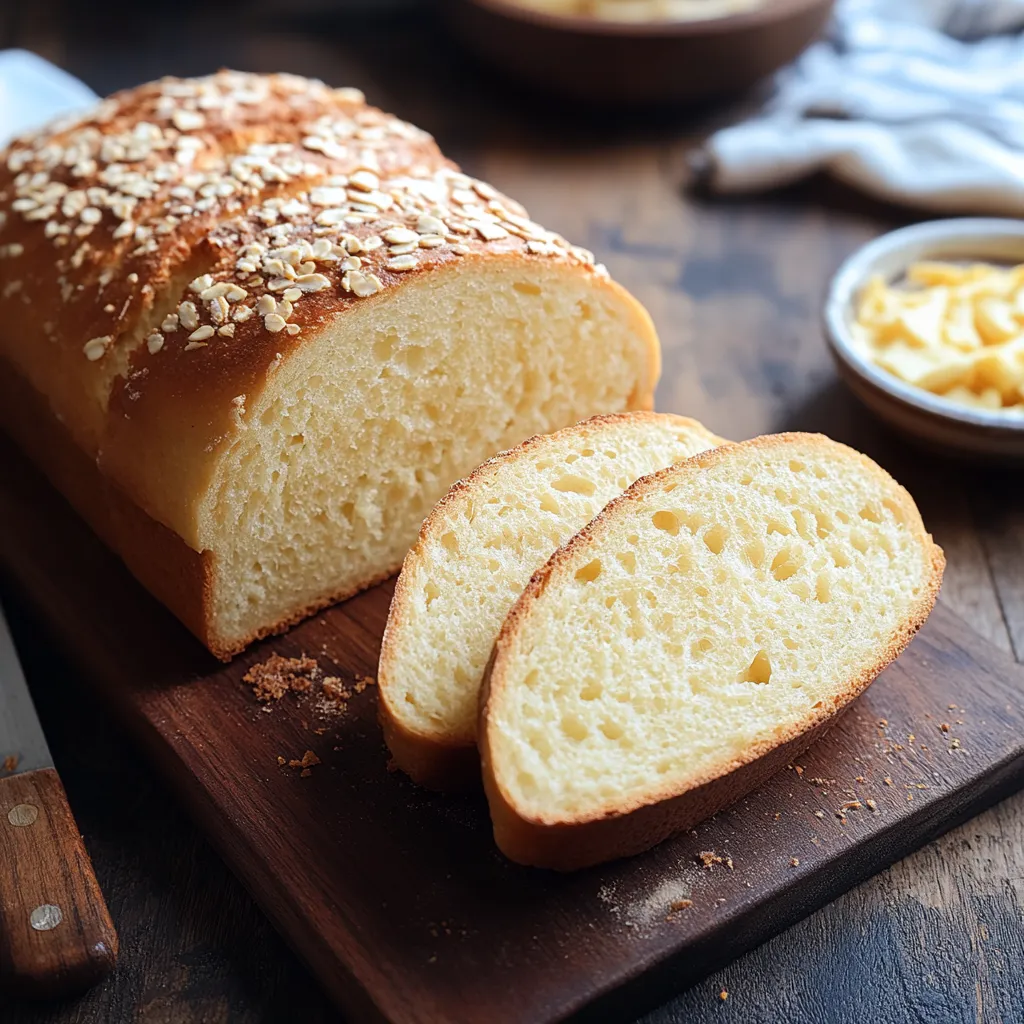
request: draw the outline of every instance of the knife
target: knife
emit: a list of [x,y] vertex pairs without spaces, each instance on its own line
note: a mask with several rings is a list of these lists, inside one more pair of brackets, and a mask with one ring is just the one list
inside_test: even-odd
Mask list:
[[0,608],[0,987],[26,995],[54,997],[82,991],[111,970],[117,958],[118,938],[50,754],[3,613]]

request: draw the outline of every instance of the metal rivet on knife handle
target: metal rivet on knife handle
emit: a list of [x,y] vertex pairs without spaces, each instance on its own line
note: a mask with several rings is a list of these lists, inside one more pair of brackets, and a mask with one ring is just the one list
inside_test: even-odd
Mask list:
[[15,806],[10,810],[7,816],[11,825],[17,827],[26,827],[35,823],[38,817],[38,808],[31,804],[23,803]]
[[43,904],[35,908],[30,915],[30,926],[37,931],[49,931],[60,925],[63,920],[63,914],[59,906],[51,904]]

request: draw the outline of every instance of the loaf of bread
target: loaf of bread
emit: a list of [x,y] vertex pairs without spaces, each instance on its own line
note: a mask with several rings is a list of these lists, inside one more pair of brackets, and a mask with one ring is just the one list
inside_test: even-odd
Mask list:
[[724,442],[697,422],[674,415],[638,412],[596,417],[549,435],[538,436],[489,460],[451,489],[425,521],[418,540],[407,555],[396,588],[382,645],[378,681],[382,726],[396,765],[421,784],[442,790],[480,786],[476,740],[478,696],[484,670],[504,619],[533,574],[565,542],[636,479]]
[[485,682],[480,731],[483,776],[498,844],[513,861],[559,869],[572,869],[641,851],[730,804],[798,755],[904,648],[932,609],[945,565],[909,494],[868,458],[818,435],[789,434],[726,445],[642,479],[557,552],[532,580],[504,623]]
[[223,73],[199,80],[166,79],[111,97],[85,117],[12,142],[0,167],[0,421],[136,575],[220,658],[394,572],[426,514],[452,483],[496,451],[590,415],[650,407],[659,367],[658,343],[647,313],[583,251],[531,221],[520,206],[446,161],[429,135],[364,103],[361,93],[291,76]]

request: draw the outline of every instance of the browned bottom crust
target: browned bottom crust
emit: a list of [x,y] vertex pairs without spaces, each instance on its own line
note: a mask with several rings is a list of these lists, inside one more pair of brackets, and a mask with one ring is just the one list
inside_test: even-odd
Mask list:
[[504,854],[516,863],[562,871],[571,871],[644,852],[676,833],[691,828],[739,800],[762,785],[773,775],[789,764],[839,720],[847,707],[843,707],[827,720],[756,759],[672,799],[644,806],[628,814],[577,824],[538,824],[522,818],[509,806],[493,784],[486,769],[483,775],[496,842]]
[[403,771],[418,785],[440,792],[469,792],[481,789],[480,760],[476,744],[462,745],[442,745],[434,737],[425,737],[408,729],[392,716],[385,700],[378,699],[378,718],[395,766]]

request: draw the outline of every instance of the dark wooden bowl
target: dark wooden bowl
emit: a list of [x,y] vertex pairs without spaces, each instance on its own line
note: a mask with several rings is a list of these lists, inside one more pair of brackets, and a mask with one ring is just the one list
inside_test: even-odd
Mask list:
[[527,10],[505,0],[446,0],[444,7],[454,32],[484,61],[544,91],[603,104],[628,105],[701,100],[740,92],[797,56],[821,30],[833,6],[833,0],[765,0],[763,6],[741,13],[699,21],[630,23],[599,20],[581,16],[558,16]]

